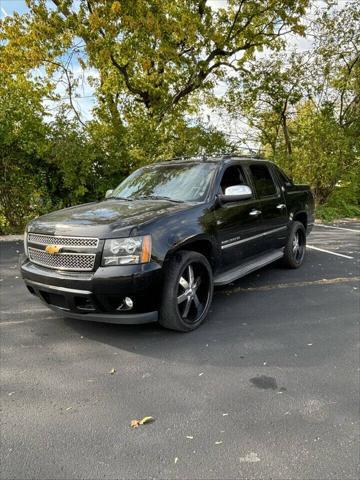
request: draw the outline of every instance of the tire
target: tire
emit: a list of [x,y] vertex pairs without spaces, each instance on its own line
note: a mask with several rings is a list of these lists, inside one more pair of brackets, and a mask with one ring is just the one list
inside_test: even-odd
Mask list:
[[299,268],[302,264],[304,260],[306,247],[306,232],[304,226],[301,222],[296,221],[295,220],[291,226],[289,236],[284,250],[284,254],[283,263],[285,267],[294,269]]
[[211,304],[213,293],[213,279],[211,266],[205,256],[196,252],[183,250],[175,253],[166,266],[162,301],[160,309],[159,322],[165,328],[183,332],[188,332],[193,330],[200,326],[206,318]]

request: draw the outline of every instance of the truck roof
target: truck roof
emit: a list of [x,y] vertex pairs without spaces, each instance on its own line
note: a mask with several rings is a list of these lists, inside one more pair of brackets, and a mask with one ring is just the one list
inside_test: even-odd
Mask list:
[[248,162],[261,162],[272,163],[265,159],[261,158],[243,155],[231,154],[225,154],[223,155],[218,155],[210,156],[206,155],[202,156],[177,157],[167,160],[155,163],[155,165],[165,165],[183,163],[225,163],[230,162],[234,160]]

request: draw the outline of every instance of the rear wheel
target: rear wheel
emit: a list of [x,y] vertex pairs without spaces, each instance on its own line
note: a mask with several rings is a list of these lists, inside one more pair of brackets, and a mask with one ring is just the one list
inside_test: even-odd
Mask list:
[[295,221],[292,225],[290,231],[287,243],[284,250],[284,264],[289,268],[296,268],[300,267],[303,262],[305,256],[306,246],[306,232],[304,226],[301,222]]
[[164,288],[159,321],[161,325],[167,328],[179,331],[185,332],[193,330],[203,323],[207,315],[211,303],[213,292],[213,286],[212,269],[207,259],[199,253],[190,251],[179,251],[172,257],[167,265],[164,282]]

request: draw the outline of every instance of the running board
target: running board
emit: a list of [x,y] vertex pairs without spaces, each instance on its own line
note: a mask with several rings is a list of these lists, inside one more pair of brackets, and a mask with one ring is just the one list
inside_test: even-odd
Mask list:
[[253,260],[233,269],[227,271],[218,275],[214,279],[214,285],[217,286],[225,285],[242,277],[267,265],[283,257],[284,255],[283,249],[277,250],[265,254]]

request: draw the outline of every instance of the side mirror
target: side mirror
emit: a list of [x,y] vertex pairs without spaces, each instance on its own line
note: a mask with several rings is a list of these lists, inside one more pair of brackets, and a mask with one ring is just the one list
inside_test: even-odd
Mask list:
[[219,198],[222,203],[236,202],[239,201],[249,199],[253,197],[253,195],[252,191],[250,187],[246,185],[236,185],[228,187],[227,187],[224,194],[219,195]]
[[110,190],[107,190],[105,194],[105,198],[109,198],[112,194],[114,190],[112,189],[108,189]]

